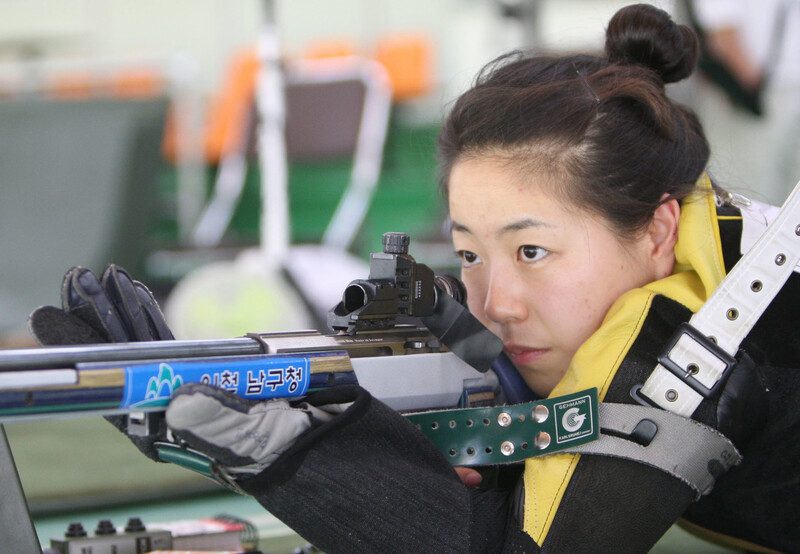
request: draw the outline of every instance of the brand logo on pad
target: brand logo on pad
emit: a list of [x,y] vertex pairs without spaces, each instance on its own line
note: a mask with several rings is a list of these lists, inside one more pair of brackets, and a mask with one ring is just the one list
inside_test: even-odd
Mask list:
[[586,418],[586,414],[581,414],[578,408],[571,408],[565,412],[562,418],[562,426],[569,432],[574,432],[581,428]]
[[556,443],[562,443],[567,442],[581,438],[590,435],[594,432],[594,422],[592,418],[591,401],[591,397],[587,395],[567,401],[554,404],[556,427]]

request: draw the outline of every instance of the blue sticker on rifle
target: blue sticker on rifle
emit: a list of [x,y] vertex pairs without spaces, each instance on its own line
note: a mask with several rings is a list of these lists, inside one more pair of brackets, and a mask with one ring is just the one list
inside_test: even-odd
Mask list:
[[307,392],[310,380],[309,359],[304,357],[260,357],[256,359],[223,359],[132,364],[124,367],[126,374],[124,396],[121,408],[145,408],[166,406],[174,391],[184,383],[199,382],[222,388],[245,398],[260,399],[303,396]]

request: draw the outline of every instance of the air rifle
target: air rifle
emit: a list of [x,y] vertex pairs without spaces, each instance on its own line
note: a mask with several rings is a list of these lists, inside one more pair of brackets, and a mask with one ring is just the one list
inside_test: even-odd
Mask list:
[[[175,388],[189,382],[202,382],[226,389],[248,399],[298,398],[320,389],[345,384],[358,384],[384,403],[403,413],[464,409],[507,403],[506,389],[522,389],[516,371],[498,372],[489,369],[502,352],[502,342],[471,315],[465,306],[466,290],[456,278],[436,276],[431,269],[408,254],[409,236],[401,233],[385,233],[382,252],[371,254],[369,278],[352,281],[345,289],[340,303],[327,313],[331,334],[308,331],[251,334],[233,339],[160,341],[0,350],[0,423],[41,418],[59,418],[72,414],[129,415],[128,434],[145,436],[154,431],[152,412],[163,412]],[[461,415],[472,433],[488,432],[487,416],[471,411]],[[461,456],[451,455],[453,463],[479,463],[485,458],[471,451]],[[422,415],[417,424],[433,431],[441,427],[437,416]],[[537,419],[530,405],[512,417],[522,421]],[[552,450],[549,440],[535,446],[540,450]],[[520,452],[508,461],[533,455]],[[486,428],[471,425],[473,421],[483,421]],[[448,418],[443,425],[454,427],[454,420]],[[511,410],[502,414],[503,419],[512,418]],[[540,401],[547,413],[547,401]],[[521,401],[512,395],[511,402]]]
[[502,349],[502,343],[464,308],[465,292],[460,282],[452,277],[436,277],[431,269],[408,255],[409,235],[388,232],[384,237],[384,251],[370,255],[370,277],[349,283],[339,304],[327,314],[332,335],[311,331],[256,333],[232,339],[158,341],[0,350],[0,422],[66,414],[149,412],[163,410],[175,388],[190,381],[205,382],[253,399],[303,396],[315,390],[346,383],[358,383],[392,407],[401,411],[469,405],[469,397],[488,399],[501,392],[496,376],[487,370]]

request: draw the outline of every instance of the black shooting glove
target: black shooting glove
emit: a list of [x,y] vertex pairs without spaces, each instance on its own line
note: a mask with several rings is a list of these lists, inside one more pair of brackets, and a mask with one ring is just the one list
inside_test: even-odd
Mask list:
[[[34,336],[41,345],[67,345],[141,341],[170,340],[174,338],[153,295],[141,282],[135,280],[123,269],[111,263],[105,270],[99,280],[91,270],[80,267],[73,267],[64,275],[61,291],[62,308],[44,306],[37,309],[30,315],[29,326]],[[153,432],[146,436],[128,436],[143,453],[152,459],[161,461],[152,443],[166,440],[166,426],[163,414],[149,414],[153,418]],[[108,416],[108,420],[121,431],[127,434],[127,416]]]

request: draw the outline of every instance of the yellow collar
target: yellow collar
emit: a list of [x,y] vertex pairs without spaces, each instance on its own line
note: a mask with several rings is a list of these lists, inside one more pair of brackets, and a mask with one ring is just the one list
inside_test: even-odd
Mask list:
[[655,294],[662,294],[688,307],[692,312],[696,312],[719,284],[725,275],[715,203],[710,181],[705,173],[697,183],[698,190],[682,201],[678,240],[675,247],[676,264],[670,276],[630,291],[623,295],[613,304],[600,328],[578,349],[566,374],[549,396],[558,396],[596,386],[602,400],[614,375],[640,330]]
[[[677,300],[695,312],[699,309],[717,287],[724,277],[725,273],[715,199],[708,176],[704,174],[698,182],[698,190],[682,202],[678,241],[675,247],[676,262],[671,276],[646,286],[651,290]],[[673,286],[674,279],[680,282],[678,287]],[[688,291],[686,285],[691,285]]]

